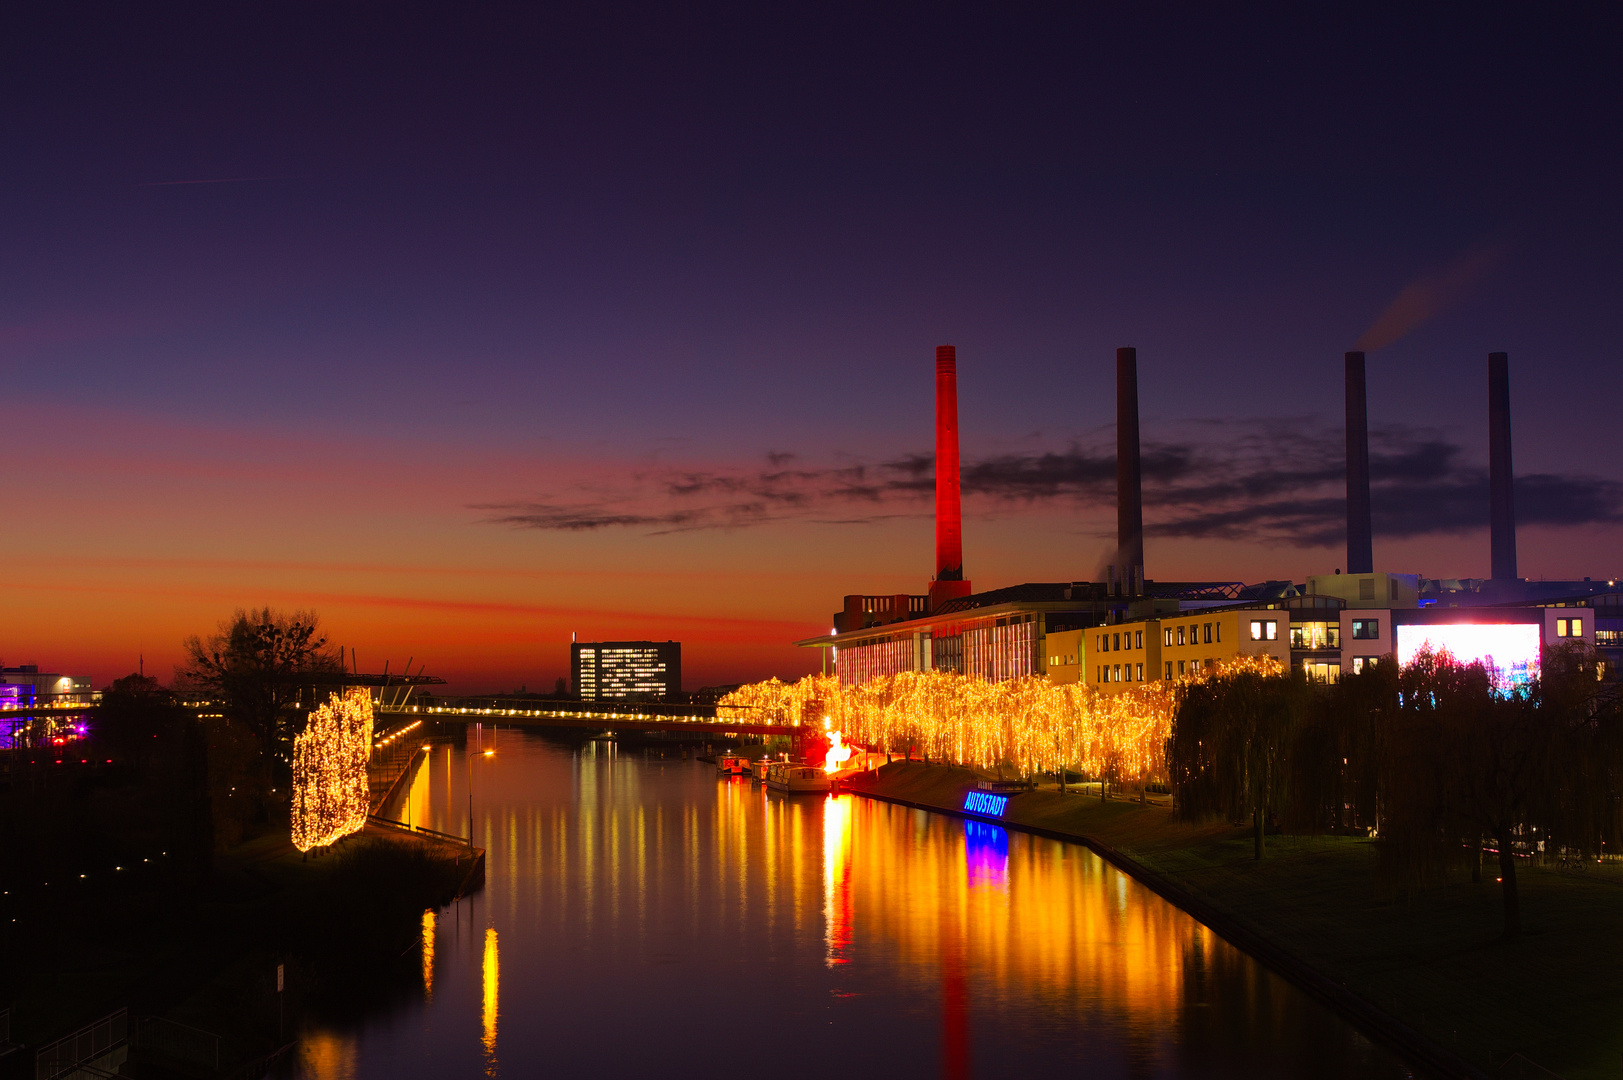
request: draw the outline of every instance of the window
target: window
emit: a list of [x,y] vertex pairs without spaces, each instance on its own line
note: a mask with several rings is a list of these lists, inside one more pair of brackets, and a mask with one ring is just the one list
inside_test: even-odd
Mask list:
[[1185,644],[1185,629],[1182,625],[1176,628],[1176,643],[1181,646]]
[[1144,665],[1140,663],[1136,665],[1137,681],[1142,682],[1144,681]]
[[1556,623],[1558,637],[1583,637],[1582,618],[1573,618],[1571,619],[1558,619]]
[[1378,657],[1354,657],[1352,660],[1352,671],[1356,674],[1361,673],[1374,667],[1378,661]]
[[1214,627],[1215,642],[1221,643],[1221,623],[1216,623]]
[[1250,624],[1251,640],[1256,641],[1270,640],[1277,640],[1277,622],[1273,620],[1252,620]]
[[1143,637],[1143,631],[1134,631],[1134,648],[1140,650],[1144,648]]
[[1186,662],[1181,660],[1177,662],[1178,669],[1178,673],[1181,677],[1186,674]]
[[1121,682],[1121,665],[1115,665],[1112,672],[1112,681]]
[[1379,636],[1379,619],[1354,619],[1352,623],[1352,638],[1356,640],[1378,640]]
[[1208,644],[1213,642],[1212,624],[1207,623],[1203,625],[1203,641]]
[[1119,651],[1121,647],[1121,636],[1120,633],[1113,635],[1112,650],[1115,651]]
[[1172,665],[1172,661],[1166,661],[1165,666],[1165,679],[1171,680],[1173,676]]
[[1164,629],[1164,646],[1170,646],[1173,644],[1173,630],[1169,627]]

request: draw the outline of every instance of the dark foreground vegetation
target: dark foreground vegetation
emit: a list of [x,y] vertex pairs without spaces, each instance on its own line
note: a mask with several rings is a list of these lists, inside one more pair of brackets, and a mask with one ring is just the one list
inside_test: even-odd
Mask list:
[[1408,667],[1382,663],[1328,685],[1304,679],[1248,673],[1221,676],[1188,688],[1175,716],[1167,764],[1180,820],[1249,822],[1255,859],[1262,859],[1271,830],[1306,835],[1354,832],[1376,838],[1377,871],[1387,884],[1400,890],[1444,882],[1459,872],[1480,883],[1487,853],[1500,889],[1503,934],[1511,938],[1523,930],[1519,883],[1523,865],[1537,856],[1589,864],[1604,853],[1623,851],[1623,698],[1592,650],[1578,645],[1548,650],[1539,676],[1514,687],[1480,664],[1459,664],[1446,655],[1423,654]]
[[284,965],[283,1033],[303,1008],[324,1009],[355,997],[358,982],[411,991],[414,960],[401,954],[417,939],[423,909],[449,903],[469,874],[472,856],[464,850],[390,833],[352,837],[326,853],[304,857],[289,843],[286,747],[320,684],[306,680],[336,669],[311,616],[265,612],[239,613],[206,642],[192,642],[193,664],[176,680],[192,687],[183,695],[135,674],[112,685],[89,717],[85,737],[12,752],[0,774],[0,1007],[11,1006],[11,1039],[30,1047],[49,1041],[122,1006],[139,1015],[162,1015],[224,1036],[226,1053],[241,1061],[274,1047],[277,1037],[276,965]]

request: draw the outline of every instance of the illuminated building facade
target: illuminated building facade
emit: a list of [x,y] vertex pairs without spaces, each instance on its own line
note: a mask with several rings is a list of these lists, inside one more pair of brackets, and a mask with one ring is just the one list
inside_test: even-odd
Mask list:
[[0,685],[17,687],[17,690],[0,691],[0,701],[19,701],[26,696],[26,705],[71,704],[92,704],[91,680],[89,676],[75,676],[40,671],[37,665],[23,665],[0,668]]
[[607,641],[603,642],[575,642],[570,646],[576,696],[582,700],[670,699],[681,693],[681,645],[674,641]]

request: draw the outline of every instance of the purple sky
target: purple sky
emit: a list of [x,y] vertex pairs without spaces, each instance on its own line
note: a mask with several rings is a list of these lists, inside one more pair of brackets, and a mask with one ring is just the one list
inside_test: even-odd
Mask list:
[[[1130,15],[928,8],[368,8],[280,5],[265,11],[15,8],[1,17],[0,338],[9,420],[0,448],[37,528],[8,531],[0,546],[22,587],[0,602],[0,658],[121,674],[139,650],[171,661],[180,641],[241,604],[315,605],[336,637],[427,660],[465,685],[551,685],[570,632],[683,637],[690,684],[800,671],[811,661],[783,643],[820,630],[844,591],[922,591],[932,566],[927,502],[934,346],[958,346],[966,474],[966,571],[978,586],[1090,577],[1110,547],[1114,347],[1139,347],[1152,577],[1291,578],[1340,566],[1341,352],[1368,344],[1378,567],[1441,576],[1486,575],[1486,352],[1510,352],[1524,575],[1622,573],[1623,469],[1615,452],[1623,338],[1617,10],[1476,9],[1466,16],[1150,8]],[[507,615],[441,617],[443,604],[508,604]]]

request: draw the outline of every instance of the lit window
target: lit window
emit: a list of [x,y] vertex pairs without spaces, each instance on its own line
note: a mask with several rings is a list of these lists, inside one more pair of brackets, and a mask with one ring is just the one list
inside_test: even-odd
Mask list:
[[1136,665],[1137,681],[1142,682],[1144,681],[1144,665],[1140,663]]
[[1253,620],[1250,624],[1250,628],[1251,640],[1256,641],[1263,640],[1262,622]]
[[1137,649],[1141,649],[1144,647],[1143,640],[1143,631],[1135,631],[1134,636],[1135,643],[1134,648]]
[[1379,619],[1374,619],[1352,620],[1352,637],[1356,640],[1375,640],[1379,638]]
[[1121,682],[1121,665],[1115,665],[1112,674],[1112,681]]
[[1181,646],[1185,644],[1185,629],[1182,625],[1176,628],[1176,643]]
[[1168,680],[1172,679],[1173,675],[1172,670],[1172,662],[1168,660],[1165,664],[1165,678]]
[[1203,639],[1204,643],[1212,643],[1213,639],[1212,624],[1208,623],[1203,625]]
[[1169,627],[1164,630],[1164,646],[1170,646],[1173,644],[1173,630]]

